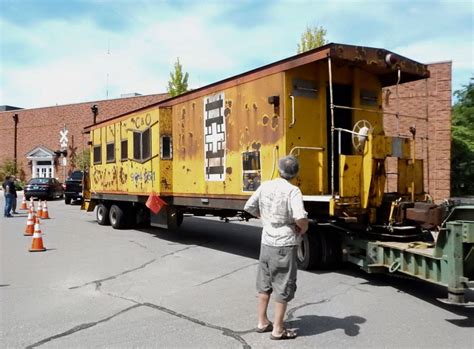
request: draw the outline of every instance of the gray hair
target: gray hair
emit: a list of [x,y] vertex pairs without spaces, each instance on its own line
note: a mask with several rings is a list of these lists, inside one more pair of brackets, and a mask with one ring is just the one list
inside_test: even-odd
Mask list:
[[289,180],[295,177],[298,173],[299,169],[299,165],[298,161],[295,156],[290,155],[284,157],[280,159],[278,164],[280,176],[285,179]]

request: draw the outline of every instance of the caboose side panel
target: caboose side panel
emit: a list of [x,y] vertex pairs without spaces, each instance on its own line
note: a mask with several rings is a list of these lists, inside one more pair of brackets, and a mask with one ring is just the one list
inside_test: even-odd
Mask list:
[[241,84],[237,83],[233,86],[208,95],[173,105],[173,130],[174,140],[173,177],[173,195],[190,197],[206,195],[211,197],[232,198],[244,198],[256,189],[262,180],[267,180],[277,176],[276,164],[278,157],[284,155],[284,121],[280,112],[282,106],[269,103],[269,96],[282,97],[284,75],[279,73]]

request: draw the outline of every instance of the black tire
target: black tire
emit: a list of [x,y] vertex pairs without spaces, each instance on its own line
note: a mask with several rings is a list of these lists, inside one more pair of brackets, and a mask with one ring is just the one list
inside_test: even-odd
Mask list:
[[112,205],[109,212],[109,217],[110,223],[114,229],[122,229],[126,227],[126,218],[123,210],[120,206],[116,205]]
[[110,224],[109,217],[109,209],[106,205],[102,204],[98,204],[96,210],[96,219],[98,224],[101,225],[108,225]]
[[321,241],[321,248],[320,269],[333,269],[339,266],[342,261],[342,249],[340,241],[335,231],[326,230],[320,233]]
[[340,241],[336,232],[328,229],[324,229],[320,226],[312,225],[307,233],[303,235],[302,241],[298,248],[298,265],[301,270],[322,269],[333,269],[339,266],[342,260],[342,250]]
[[71,204],[71,198],[66,196],[64,200],[66,205]]
[[299,247],[298,245],[297,260],[299,269],[304,270],[310,270],[316,268],[320,263],[320,240],[318,236],[319,234],[312,231],[309,231],[303,235]]

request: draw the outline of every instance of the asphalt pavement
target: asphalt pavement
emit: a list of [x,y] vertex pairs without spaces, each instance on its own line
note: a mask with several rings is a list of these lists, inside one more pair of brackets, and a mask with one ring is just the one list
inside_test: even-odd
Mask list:
[[[23,235],[27,218],[25,210],[11,218],[0,218],[0,240],[1,262],[0,285],[1,343],[4,348],[313,348],[472,348],[474,341],[474,310],[445,305],[437,301],[436,297],[445,297],[444,289],[418,281],[382,275],[369,275],[349,265],[338,271],[299,271],[297,296],[289,305],[286,319],[287,327],[297,329],[299,335],[295,340],[271,341],[268,333],[259,334],[254,331],[256,324],[256,299],[255,282],[260,234],[258,222],[224,222],[217,219],[186,217],[180,230],[170,231],[155,228],[120,230],[97,225],[94,214],[80,211],[80,205],[65,205],[63,199],[47,203],[51,219],[40,221],[46,252],[28,252],[33,238]],[[0,203],[3,210],[4,198],[1,194]]]

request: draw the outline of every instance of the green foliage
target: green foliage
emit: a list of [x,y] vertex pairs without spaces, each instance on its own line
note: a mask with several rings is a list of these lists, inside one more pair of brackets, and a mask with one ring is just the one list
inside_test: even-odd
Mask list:
[[454,93],[458,100],[452,108],[452,131],[451,178],[451,190],[453,196],[457,196],[474,195],[474,78],[471,78],[470,83]]
[[13,159],[5,159],[0,165],[0,181],[2,182],[4,181],[6,176],[9,175],[16,175],[15,167],[15,163]]
[[174,65],[174,72],[170,73],[170,80],[168,83],[168,92],[172,98],[188,91],[188,78],[189,76],[187,72],[183,75],[182,64],[181,66],[180,62],[178,57]]
[[312,26],[314,27],[307,26],[303,34],[301,34],[300,42],[297,46],[297,53],[301,53],[324,45],[329,42],[325,39],[327,31],[321,26]]
[[88,148],[86,148],[78,154],[77,153],[74,157],[73,163],[74,161],[75,166],[81,170],[85,171],[85,168],[90,166],[90,149]]

